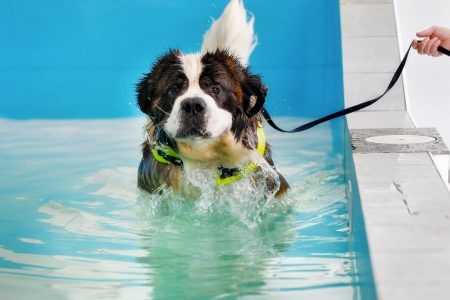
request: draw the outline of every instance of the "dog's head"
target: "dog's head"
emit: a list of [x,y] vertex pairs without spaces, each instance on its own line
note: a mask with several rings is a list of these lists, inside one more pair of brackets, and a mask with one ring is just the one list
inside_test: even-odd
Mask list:
[[267,89],[258,76],[251,74],[247,68],[241,65],[237,59],[227,51],[219,50],[213,53],[185,55],[176,50],[172,50],[157,60],[152,69],[137,85],[138,103],[141,110],[149,116],[157,130],[162,131],[171,139],[177,142],[182,141],[194,144],[199,141],[214,139],[230,131],[238,142],[241,138],[244,132],[251,124],[255,124],[253,116],[261,108],[267,93]]

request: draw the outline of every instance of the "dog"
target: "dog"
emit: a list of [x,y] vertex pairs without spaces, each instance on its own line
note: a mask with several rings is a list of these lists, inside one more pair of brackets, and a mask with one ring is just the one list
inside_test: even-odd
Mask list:
[[254,178],[253,185],[258,185],[255,173],[266,163],[273,171],[265,179],[270,190],[277,196],[285,194],[289,187],[284,177],[275,169],[270,146],[266,143],[260,110],[268,91],[260,76],[251,73],[247,65],[251,53],[257,44],[253,29],[254,17],[247,21],[247,13],[241,0],[231,0],[218,20],[214,22],[204,36],[202,48],[199,53],[185,54],[178,50],[170,50],[156,61],[149,72],[145,74],[137,85],[137,101],[140,109],[148,118],[144,129],[146,138],[142,145],[142,158],[138,171],[138,187],[151,193],[158,191],[162,187],[170,187],[179,191],[185,189],[193,170],[205,170],[213,171],[218,185],[231,185],[245,177]]

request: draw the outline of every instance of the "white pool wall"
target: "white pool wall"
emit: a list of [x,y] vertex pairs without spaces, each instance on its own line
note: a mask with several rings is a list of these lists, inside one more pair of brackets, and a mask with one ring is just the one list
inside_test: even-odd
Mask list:
[[[412,120],[416,127],[436,127],[449,148],[450,144],[450,58],[442,56],[438,58],[413,53],[410,57],[403,75],[404,90],[406,106]],[[435,25],[450,28],[450,0],[394,0],[400,56],[403,56],[417,32]],[[434,157],[434,161],[442,176],[447,182],[448,188],[448,173],[449,169],[448,160]]]

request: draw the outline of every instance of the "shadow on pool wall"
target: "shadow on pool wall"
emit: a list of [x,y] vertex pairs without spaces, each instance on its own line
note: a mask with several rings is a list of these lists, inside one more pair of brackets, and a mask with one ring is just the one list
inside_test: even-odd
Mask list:
[[[155,59],[170,48],[178,47],[184,51],[197,51],[200,47],[203,34],[211,24],[211,17],[218,18],[229,0],[204,0],[192,2],[179,0],[91,1],[78,0],[70,1],[40,1],[19,0],[0,2],[0,35],[2,39],[2,54],[0,58],[0,95],[0,117],[23,119],[32,118],[66,119],[127,117],[142,115],[135,104],[134,86],[142,74],[147,71]],[[249,62],[252,70],[262,75],[270,89],[267,107],[273,115],[287,115],[301,117],[317,117],[343,107],[343,96],[339,12],[339,0],[268,1],[246,0],[244,5],[256,16],[255,29],[260,41]]]

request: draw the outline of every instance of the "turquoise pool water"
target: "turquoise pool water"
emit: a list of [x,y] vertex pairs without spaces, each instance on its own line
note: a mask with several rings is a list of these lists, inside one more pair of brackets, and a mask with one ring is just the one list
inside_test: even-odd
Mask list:
[[[329,123],[299,135],[286,135],[268,131],[268,140],[273,145],[275,162],[293,187],[283,202],[268,201],[241,187],[224,195],[209,194],[199,201],[184,201],[167,194],[156,198],[140,192],[135,188],[143,121],[135,103],[135,84],[156,58],[170,48],[177,47],[184,51],[198,51],[203,34],[227,4],[228,0],[198,0],[195,5],[185,0],[43,1],[16,0],[0,2],[0,35],[4,41],[0,60],[0,138],[0,299],[356,299],[360,298],[360,277],[355,271],[355,254],[350,233],[343,157],[344,131],[338,122]],[[271,90],[266,103],[271,114],[311,118],[325,115],[343,107],[343,93],[338,0],[265,1],[245,0],[245,6],[256,17],[255,28],[259,43],[251,57],[250,68],[261,75]],[[281,117],[283,127],[291,128],[305,120]]]
[[[231,196],[216,206],[214,197],[204,200],[210,204],[205,210],[194,201],[169,201],[164,205],[136,189],[136,174],[140,156],[140,147],[143,118],[63,121],[36,120],[32,121],[0,120],[0,273],[0,299],[294,299],[358,299],[358,277],[355,271],[355,259],[349,235],[347,204],[342,155],[333,148],[333,135],[329,124],[296,136],[274,133],[268,129],[268,140],[273,145],[276,163],[293,187],[285,200],[257,213],[253,208],[265,206],[264,201],[253,206],[244,204],[256,200]],[[282,125],[289,127],[303,120],[281,118]]]

